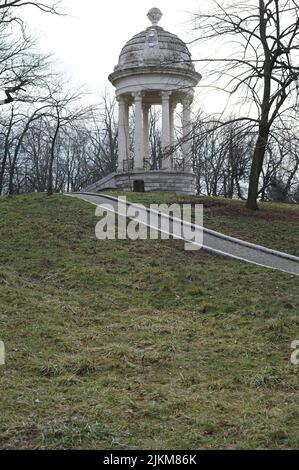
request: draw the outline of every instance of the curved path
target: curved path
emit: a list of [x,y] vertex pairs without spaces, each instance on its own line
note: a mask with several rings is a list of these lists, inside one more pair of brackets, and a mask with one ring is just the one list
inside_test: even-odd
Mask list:
[[[270,249],[234,238],[225,235],[205,228],[203,228],[203,249],[214,254],[261,266],[267,268],[278,270],[299,276],[299,258],[291,255]],[[93,193],[73,193],[68,196],[77,197],[95,205],[102,205],[109,204],[117,211],[118,203],[118,199],[113,197],[101,194],[97,195]],[[135,206],[140,210],[141,205],[135,204],[127,203],[128,206]],[[202,231],[202,227],[192,224],[193,228]],[[151,209],[145,208],[146,216],[151,213]],[[182,236],[181,240],[188,242]],[[186,221],[181,223],[190,225]],[[170,218],[174,224],[176,221]],[[158,226],[154,228],[160,231]],[[170,227],[169,236],[172,233]],[[162,212],[159,217],[163,217]]]

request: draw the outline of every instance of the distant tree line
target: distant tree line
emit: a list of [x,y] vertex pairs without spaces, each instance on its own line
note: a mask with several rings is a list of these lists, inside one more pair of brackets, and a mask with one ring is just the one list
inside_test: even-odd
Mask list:
[[[290,184],[283,168],[275,169],[276,163],[284,152],[290,152],[290,144],[284,140],[289,132],[292,140],[291,128],[296,126],[298,115],[299,70],[298,64],[299,36],[299,6],[297,0],[256,0],[249,2],[227,0],[220,2],[213,0],[207,11],[201,11],[193,15],[194,43],[205,44],[201,54],[209,53],[195,59],[203,64],[205,75],[210,77],[209,86],[216,90],[226,93],[227,101],[234,100],[234,108],[237,115],[227,119],[223,116],[222,125],[230,126],[230,123],[240,124],[247,129],[247,134],[254,134],[254,144],[251,143],[249,180],[246,207],[253,210],[257,210],[259,196],[289,193]],[[293,166],[293,153],[290,157]],[[261,180],[264,187],[260,188]],[[280,127],[280,134],[276,132]]]
[[[0,121],[0,143],[1,147],[0,170],[0,188],[2,194],[17,194],[36,191],[49,193],[79,191],[117,169],[117,113],[115,101],[106,94],[97,105],[82,108],[83,97],[79,94],[62,93],[61,89],[56,89],[53,93],[47,92],[44,99],[37,103],[15,103],[2,110]],[[197,185],[198,194],[204,195],[246,199],[248,189],[252,150],[255,144],[255,132],[251,133],[239,123],[232,122],[229,126],[219,126],[200,113],[193,121],[192,144],[192,156]],[[271,201],[299,203],[299,136],[295,133],[281,132],[277,138],[272,138],[268,143],[260,179],[258,198],[263,201]],[[155,170],[161,168],[163,156],[162,149],[159,111],[153,110],[150,116],[150,167]],[[177,127],[177,143],[174,155],[174,167],[181,168],[180,138],[180,131]],[[133,134],[133,118],[131,124],[131,134]],[[131,153],[133,159],[133,147]]]
[[25,192],[46,192],[50,195],[56,192],[64,192],[77,191],[115,170],[117,162],[117,123],[114,111],[115,103],[108,101],[106,96],[98,106],[82,107],[82,96],[78,93],[64,93],[59,88],[48,94],[41,102],[32,104],[16,103],[1,113],[0,124],[0,144],[2,150],[0,160],[0,189],[2,194],[19,194]]
[[[246,200],[250,183],[250,174],[252,162],[252,153],[256,144],[256,133],[254,127],[250,127],[232,118],[230,124],[224,125],[211,121],[207,118],[199,119],[193,123],[194,129],[192,137],[192,145],[194,168],[197,178],[197,190],[199,194],[206,194],[210,196],[222,196],[228,198],[238,198]],[[291,130],[280,129],[270,137],[266,148],[258,186],[257,200],[295,203],[299,203],[299,136],[295,129]]]

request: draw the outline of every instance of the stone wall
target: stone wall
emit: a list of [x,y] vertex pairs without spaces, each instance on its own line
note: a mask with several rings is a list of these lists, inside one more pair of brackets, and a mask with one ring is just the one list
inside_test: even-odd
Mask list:
[[186,195],[192,195],[196,194],[196,179],[194,174],[177,171],[133,171],[135,172],[119,173],[114,174],[112,178],[106,178],[93,185],[93,191],[101,191],[107,189],[118,189],[122,191],[127,191],[129,192],[134,191],[134,181],[142,181],[144,184],[144,188],[145,192],[168,192]]

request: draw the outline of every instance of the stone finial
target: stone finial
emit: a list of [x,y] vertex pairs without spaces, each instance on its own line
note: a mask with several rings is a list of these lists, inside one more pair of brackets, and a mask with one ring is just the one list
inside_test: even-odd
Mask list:
[[150,9],[147,15],[147,16],[152,23],[153,26],[156,26],[159,22],[161,19],[163,15],[160,9],[156,8],[151,8],[153,9]]

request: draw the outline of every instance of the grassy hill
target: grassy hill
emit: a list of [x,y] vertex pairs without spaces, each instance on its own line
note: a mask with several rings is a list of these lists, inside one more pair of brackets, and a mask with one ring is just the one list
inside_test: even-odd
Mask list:
[[204,208],[204,225],[208,228],[251,242],[263,245],[273,249],[287,252],[294,255],[299,256],[299,205],[278,204],[268,203],[260,203],[260,210],[256,212],[247,210],[244,202],[237,200],[230,200],[225,198],[178,196],[174,194],[156,193],[147,193],[143,194],[112,192],[105,193],[112,196],[126,196],[128,201],[140,203],[146,205],[164,203],[181,203],[203,204]]
[[[6,343],[7,366],[0,366],[1,401],[0,410],[0,447],[7,449],[82,449],[171,449],[299,448],[298,370],[290,364],[291,342],[299,338],[298,280],[295,276],[215,257],[202,252],[186,253],[179,241],[115,241],[99,242],[94,237],[95,224],[94,207],[82,201],[61,196],[28,195],[0,200],[0,339]],[[268,205],[255,217],[244,215],[242,203],[206,199],[208,225],[234,235],[245,234],[247,239],[260,242],[269,241],[268,245],[294,253],[298,250],[298,208]],[[138,195],[138,201],[150,202],[160,195]]]

